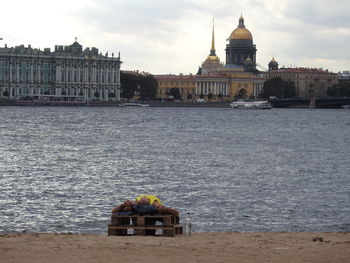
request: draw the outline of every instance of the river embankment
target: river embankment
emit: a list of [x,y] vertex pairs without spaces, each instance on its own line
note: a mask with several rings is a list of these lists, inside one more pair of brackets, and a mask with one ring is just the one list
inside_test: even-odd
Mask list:
[[[0,106],[77,106],[100,107],[117,107],[121,106],[125,104],[125,102],[121,102],[109,101],[104,102],[92,101],[87,103],[77,102],[67,102],[61,101],[63,102],[53,101],[39,101],[41,102],[33,101],[26,101],[4,100],[0,100]],[[163,102],[159,101],[139,102],[138,101],[134,104],[142,104],[147,105],[151,107],[200,107],[223,108],[230,108],[230,102],[207,102],[203,103],[197,102]]]

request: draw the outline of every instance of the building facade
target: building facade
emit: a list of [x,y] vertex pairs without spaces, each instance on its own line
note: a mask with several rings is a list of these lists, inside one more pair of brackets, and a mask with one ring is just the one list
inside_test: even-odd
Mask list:
[[233,72],[231,71],[225,72],[220,71],[215,74],[189,75],[175,75],[171,74],[167,75],[156,75],[154,76],[158,83],[157,98],[164,100],[171,99],[171,89],[176,88],[178,89],[183,101],[196,101],[199,99],[203,99],[211,101],[228,101],[235,100],[240,98],[257,97],[262,93],[263,84],[266,79],[261,75],[255,75],[249,72],[239,71]]
[[179,75],[169,74],[166,75],[154,75],[154,78],[157,80],[158,84],[157,94],[157,98],[162,100],[173,99],[171,95],[171,89],[178,89],[183,101],[191,101],[194,99],[195,89],[195,75],[185,75],[181,74]]
[[0,48],[0,98],[15,100],[39,100],[62,101],[80,101],[84,102],[95,101],[116,101],[120,99],[120,64],[121,66],[120,54],[118,57],[110,56],[99,53],[97,48],[83,48],[76,40],[72,45],[66,46],[55,46],[55,50],[52,53],[48,47],[43,50],[22,46]]
[[332,87],[338,84],[337,74],[330,72],[327,70],[311,68],[282,68],[278,69],[278,65],[277,68],[273,67],[274,68],[268,67],[271,69],[265,75],[266,79],[279,78],[286,81],[293,83],[298,97],[302,98],[325,97],[327,92],[328,88]]

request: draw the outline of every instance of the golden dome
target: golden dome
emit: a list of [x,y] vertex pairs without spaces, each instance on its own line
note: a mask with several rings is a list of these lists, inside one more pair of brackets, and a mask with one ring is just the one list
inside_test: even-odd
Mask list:
[[253,40],[252,34],[251,34],[249,30],[245,28],[244,21],[244,19],[242,15],[241,16],[239,20],[239,24],[237,28],[231,33],[230,38],[230,39],[237,40]]
[[252,35],[249,30],[248,30],[245,28],[237,28],[231,33],[230,38],[230,39],[239,40],[237,39],[251,40],[253,39]]
[[213,55],[215,56],[209,55],[206,60],[207,61],[218,61],[221,60],[217,57],[219,56]]
[[273,58],[270,62],[271,63],[277,63],[277,62],[274,57]]

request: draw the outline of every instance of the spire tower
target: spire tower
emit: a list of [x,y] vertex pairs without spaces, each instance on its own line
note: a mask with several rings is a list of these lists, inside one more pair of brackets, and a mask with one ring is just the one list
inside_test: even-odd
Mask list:
[[214,28],[214,19],[213,17],[213,21],[212,36],[212,41],[210,53],[210,56],[216,56],[215,43]]

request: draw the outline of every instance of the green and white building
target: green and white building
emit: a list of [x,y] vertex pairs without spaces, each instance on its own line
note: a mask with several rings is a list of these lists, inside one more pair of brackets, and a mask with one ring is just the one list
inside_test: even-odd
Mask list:
[[0,99],[20,100],[73,101],[79,101],[83,102],[96,101],[118,101],[120,98],[120,65],[121,67],[120,53],[116,58],[113,53],[111,56],[100,54],[97,48],[83,48],[76,40],[72,45],[66,46],[55,46],[55,50],[52,53],[49,47],[42,50],[24,46],[8,47],[0,47]]

